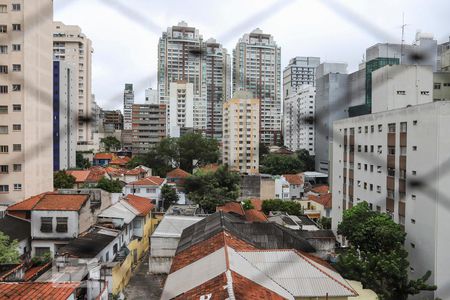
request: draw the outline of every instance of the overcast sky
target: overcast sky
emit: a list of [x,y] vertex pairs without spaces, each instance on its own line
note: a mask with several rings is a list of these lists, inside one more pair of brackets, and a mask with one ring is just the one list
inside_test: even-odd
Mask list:
[[282,50],[282,69],[286,66],[290,58],[297,56],[319,56],[322,62],[345,62],[349,64],[349,71],[356,71],[366,48],[378,42],[400,42],[401,34],[402,15],[404,11],[406,24],[405,39],[408,43],[412,42],[417,30],[434,33],[435,37],[441,43],[449,40],[450,30],[450,0],[444,0],[301,0],[190,0],[54,0],[54,19],[72,25],[79,25],[83,31],[93,42],[93,91],[100,106],[109,109],[121,109],[124,83],[133,83],[136,87],[136,102],[144,102],[144,89],[148,87],[156,88],[157,54],[157,43],[162,31],[182,20],[199,29],[205,40],[213,36],[226,47],[230,54],[239,37],[257,27],[261,28],[264,32],[272,34]]

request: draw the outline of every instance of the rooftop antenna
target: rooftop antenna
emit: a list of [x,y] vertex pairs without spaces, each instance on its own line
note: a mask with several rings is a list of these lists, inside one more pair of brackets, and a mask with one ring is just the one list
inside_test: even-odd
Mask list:
[[405,22],[404,11],[402,14],[402,23],[401,30],[402,28],[401,39],[401,49],[400,64],[404,63],[403,62],[404,50],[404,43],[405,41],[404,39],[405,27],[409,24],[405,24]]

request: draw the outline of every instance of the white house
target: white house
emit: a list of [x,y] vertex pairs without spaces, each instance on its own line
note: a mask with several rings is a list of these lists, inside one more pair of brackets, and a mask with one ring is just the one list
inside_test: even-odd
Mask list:
[[290,199],[289,186],[289,182],[282,176],[277,176],[275,179],[275,197],[278,199]]
[[161,190],[162,186],[166,183],[166,179],[156,176],[150,176],[137,181],[132,182],[127,184],[123,189],[123,193],[126,195],[131,194],[150,199],[158,205],[158,202],[160,198]]

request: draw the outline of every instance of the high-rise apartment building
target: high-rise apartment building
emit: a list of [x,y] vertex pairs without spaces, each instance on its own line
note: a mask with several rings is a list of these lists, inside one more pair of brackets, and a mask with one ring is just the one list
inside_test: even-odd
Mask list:
[[123,116],[121,111],[119,110],[105,110],[103,111],[102,112],[102,118],[103,126],[106,132],[107,131],[122,130],[123,128]]
[[[189,27],[186,22],[181,22],[176,26],[169,27],[159,40],[158,49],[158,87],[160,103],[168,105],[169,116],[171,111],[170,100],[171,83],[176,83],[182,81],[193,85],[194,115],[194,130],[206,131],[206,106],[207,96],[206,73],[206,56],[204,52],[204,46],[203,39],[197,28]],[[169,123],[168,128],[173,127]]]
[[283,72],[283,95],[285,100],[290,93],[295,93],[298,87],[305,85],[310,85],[315,86],[315,75],[316,69],[320,63],[320,57],[303,57],[299,56],[291,59],[286,67]]
[[77,79],[77,87],[75,95],[77,102],[78,120],[77,139],[78,149],[83,150],[88,149],[93,143],[93,120],[92,81],[92,56],[93,50],[91,40],[85,36],[79,26],[71,25],[67,25],[61,22],[53,22],[53,52],[54,60],[60,61],[64,61],[73,65],[75,69],[75,76]]
[[132,154],[142,154],[147,152],[163,139],[166,135],[166,105],[162,104],[133,104],[132,109]]
[[191,131],[194,127],[195,120],[194,111],[194,94],[193,90],[194,86],[192,83],[188,83],[184,81],[170,83],[170,98],[169,103],[170,107],[169,114],[169,121],[170,127],[168,130],[169,135],[172,137],[181,137],[181,132],[190,129]]
[[125,84],[125,86],[123,98],[123,108],[124,128],[125,130],[129,130],[132,129],[132,107],[134,103],[134,97],[133,84]]
[[5,204],[21,201],[25,198],[53,189],[52,111],[53,105],[52,96],[52,32],[53,4],[51,0],[33,1],[19,1],[3,0],[0,4],[0,149],[0,203]]
[[218,139],[221,139],[222,135],[222,123],[223,103],[231,97],[231,59],[225,48],[214,39],[208,39],[205,44],[206,50],[206,70],[207,92],[207,125],[206,132],[208,136]]
[[314,126],[315,104],[315,87],[311,85],[302,85],[304,86],[296,87],[295,93],[289,95],[285,98],[284,103],[284,144],[289,150],[296,151],[302,149],[308,150],[310,155],[314,155]]
[[277,45],[272,36],[264,33],[258,28],[240,38],[233,52],[233,92],[240,91],[248,91],[252,93],[253,97],[261,100],[260,119],[260,138],[262,143],[269,144],[276,144],[281,138],[281,49]]
[[260,139],[259,134],[260,101],[253,96],[250,92],[239,91],[234,94],[233,98],[224,103],[223,114],[223,138],[222,155],[223,163],[229,165],[231,169],[247,174],[259,174],[259,143]]
[[75,75],[75,67],[69,63],[62,61],[54,61],[53,64],[53,167],[54,171],[63,170],[76,167],[77,128],[78,120],[77,103],[78,99],[75,98],[77,87],[78,79]]

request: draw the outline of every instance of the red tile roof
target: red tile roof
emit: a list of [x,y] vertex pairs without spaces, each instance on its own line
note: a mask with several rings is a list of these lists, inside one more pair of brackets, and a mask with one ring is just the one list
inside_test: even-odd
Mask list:
[[249,200],[251,201],[251,202],[254,208],[255,209],[259,211],[262,211],[262,202],[264,201],[258,198],[254,198]]
[[312,188],[312,192],[320,194],[327,194],[329,191],[329,186],[327,185],[317,185]]
[[128,185],[137,185],[150,186],[154,185],[159,186],[163,183],[165,179],[158,176],[149,176],[151,177],[147,177],[140,180],[129,183]]
[[47,264],[39,265],[41,266],[36,266],[32,267],[25,271],[24,278],[25,281],[29,281],[33,280],[39,276],[40,276],[39,274],[46,270],[50,268],[52,264],[52,262],[48,262]]
[[245,217],[247,221],[254,222],[267,222],[267,218],[265,214],[263,212],[259,211],[256,209],[248,209],[250,210],[245,210]]
[[319,196],[309,195],[308,198],[310,200],[320,204],[324,206],[324,208],[332,208],[332,194],[330,193],[326,194],[323,194]]
[[73,282],[69,283],[36,282],[18,282],[10,283],[2,282],[0,285],[0,299],[17,300],[23,299],[32,300],[48,299],[55,300],[64,300],[69,298],[75,291],[79,287],[80,283]]
[[109,164],[112,165],[120,165],[122,166],[128,163],[131,159],[130,157],[124,156],[113,156],[113,157]]
[[79,211],[89,198],[89,195],[82,195],[76,194],[78,195],[64,194],[47,194],[41,198],[39,202],[34,205],[33,210],[49,210],[54,211],[52,210],[63,211]]
[[152,204],[150,199],[130,194],[128,194],[125,198],[127,202],[133,206],[134,208],[140,212],[140,216],[147,216],[154,207],[154,204]]
[[298,174],[286,174],[282,176],[290,183],[288,184],[301,185],[303,184],[303,180],[301,176]]
[[127,170],[120,168],[111,167],[107,166],[109,167],[104,168],[105,172],[109,175],[114,176],[121,176],[127,172]]
[[86,182],[91,183],[96,183],[100,181],[105,175],[106,174],[106,170],[102,167],[98,166],[94,166],[89,169],[90,172],[86,180]]
[[96,155],[95,153],[94,159],[101,160],[112,160],[113,158],[113,154],[111,153],[97,153]]
[[82,183],[86,182],[87,177],[89,176],[90,172],[89,170],[67,170],[66,173],[75,177],[75,183]]
[[7,210],[10,211],[28,211],[32,209],[40,200],[46,193],[43,193],[35,196],[33,196],[15,204],[8,207]]
[[179,168],[177,168],[171,171],[166,174],[166,178],[185,178],[191,175],[191,174]]
[[125,175],[138,175],[143,173],[147,173],[147,171],[143,169],[138,167],[138,168],[133,169],[131,170],[127,170],[125,171]]
[[221,206],[216,207],[216,211],[221,211],[230,213],[231,212],[237,214],[241,216],[245,216],[245,213],[243,208],[240,202],[228,202]]

